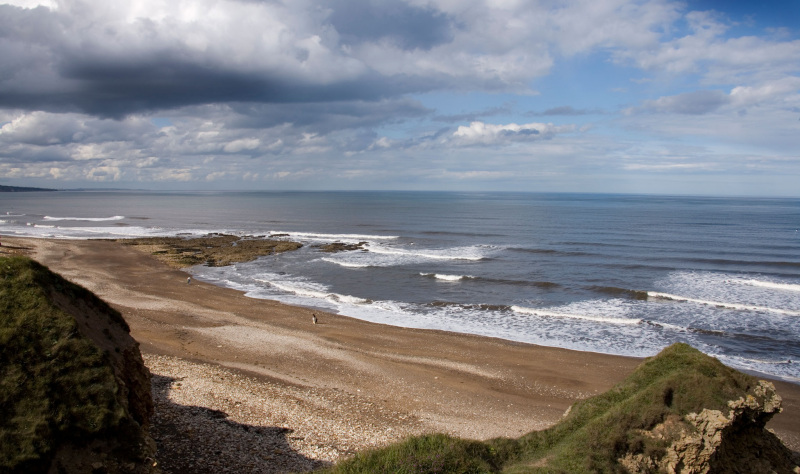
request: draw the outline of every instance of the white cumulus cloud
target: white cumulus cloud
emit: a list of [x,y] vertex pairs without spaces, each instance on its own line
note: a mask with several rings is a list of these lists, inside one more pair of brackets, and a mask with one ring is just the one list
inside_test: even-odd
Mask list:
[[532,141],[552,138],[556,135],[575,131],[575,125],[563,125],[557,126],[550,123],[531,123],[519,125],[515,123],[505,124],[488,124],[478,121],[474,121],[468,126],[459,126],[449,139],[456,145],[494,145],[520,141]]

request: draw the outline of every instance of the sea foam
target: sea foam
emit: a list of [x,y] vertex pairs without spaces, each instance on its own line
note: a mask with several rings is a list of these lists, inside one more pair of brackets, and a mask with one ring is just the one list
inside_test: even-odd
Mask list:
[[467,275],[452,275],[446,274],[424,273],[421,272],[420,275],[426,277],[432,277],[438,280],[448,281],[453,282],[468,279],[474,278],[473,276]]
[[766,281],[751,279],[747,280],[733,280],[737,283],[753,286],[787,291],[800,292],[800,284],[793,284],[779,283],[770,281]]
[[124,219],[126,217],[117,215],[119,216],[105,217],[99,217],[95,218],[89,217],[64,217],[44,216],[42,220],[53,221],[90,221],[94,222],[111,221],[115,221]]
[[768,312],[785,315],[794,316],[800,316],[800,311],[795,311],[769,307],[744,304],[706,300],[677,295],[666,293],[651,291],[647,291],[648,297],[659,299],[681,302],[688,302],[736,310],[747,311]]
[[289,232],[273,231],[269,234],[276,235],[288,235],[290,239],[301,240],[331,242],[341,241],[352,242],[370,241],[377,240],[392,240],[400,238],[396,236],[353,234],[337,234],[310,232]]
[[569,319],[578,319],[602,323],[626,325],[637,325],[643,322],[641,319],[635,318],[631,319],[627,318],[620,318],[604,316],[597,316],[585,314],[568,313],[546,310],[516,306],[512,306],[512,310],[519,313],[531,315],[549,317]]

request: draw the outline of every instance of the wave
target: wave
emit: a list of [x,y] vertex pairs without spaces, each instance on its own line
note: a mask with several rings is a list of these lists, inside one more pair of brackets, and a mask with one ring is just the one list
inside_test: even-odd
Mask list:
[[679,302],[689,302],[729,309],[746,311],[767,312],[792,316],[800,316],[800,312],[796,311],[760,306],[735,303],[722,302],[705,300],[659,292],[651,291],[647,291],[648,298],[676,301]]
[[735,283],[743,284],[745,285],[761,287],[773,289],[791,291],[800,292],[800,284],[791,284],[781,283],[751,279],[752,280],[734,280]]
[[274,231],[269,234],[274,236],[279,235],[286,235],[293,239],[304,240],[337,241],[359,241],[382,240],[391,240],[398,239],[400,236],[371,235],[361,234],[334,234],[310,232],[284,232]]
[[651,326],[658,327],[663,329],[667,329],[679,332],[688,332],[689,328],[685,327],[660,321],[656,321],[643,319],[642,321],[643,323]]
[[648,291],[634,290],[609,286],[590,286],[589,289],[597,292],[609,294],[615,296],[622,296],[630,299],[639,300],[648,300]]
[[691,326],[684,329],[688,332],[709,336],[719,337],[730,340],[738,340],[747,343],[764,343],[772,345],[785,345],[789,346],[796,345],[797,341],[790,336],[789,338],[783,338],[759,334],[753,334],[716,329],[700,328]]
[[255,280],[267,284],[281,291],[303,297],[307,297],[327,300],[335,303],[358,304],[369,304],[373,301],[349,295],[344,295],[325,291],[325,289],[316,287],[316,285],[297,283],[279,282],[261,279]]
[[497,284],[520,286],[531,286],[546,289],[552,289],[561,287],[561,285],[557,283],[546,281],[538,281],[520,280],[506,279],[488,278],[470,275],[448,275],[420,272],[421,276],[453,281],[467,279],[479,282]]
[[738,260],[718,258],[697,258],[675,257],[659,257],[653,259],[658,261],[671,262],[699,263],[701,264],[731,266],[759,266],[763,267],[792,268],[800,268],[800,262],[794,261],[772,260]]
[[489,278],[475,277],[476,280],[490,283],[521,286],[532,286],[544,289],[552,289],[561,287],[562,285],[554,282],[544,281],[517,280],[509,279],[501,279]]
[[320,260],[330,263],[344,267],[349,268],[367,268],[373,266],[367,263],[361,263],[349,262],[326,257],[324,257]]
[[[794,364],[798,362],[790,359],[776,360],[756,359],[739,357],[739,359],[743,361],[757,363],[761,364],[778,365],[783,365]],[[797,377],[793,379],[798,380]]]
[[112,221],[121,220],[125,218],[125,216],[117,216],[97,218],[79,217],[64,217],[44,216],[42,220],[53,221],[89,221],[93,222]]
[[512,306],[508,305],[488,304],[479,304],[461,303],[441,301],[435,301],[431,303],[428,303],[428,306],[436,308],[442,308],[455,307],[460,309],[469,310],[491,311],[500,312],[507,312],[512,310]]
[[432,277],[438,280],[451,281],[458,281],[466,279],[474,279],[475,277],[468,275],[450,275],[444,274],[424,273],[420,273],[421,276],[428,277]]
[[419,233],[423,235],[446,236],[454,236],[477,237],[505,237],[505,234],[481,233],[460,232],[446,231],[423,231]]
[[544,310],[517,306],[512,306],[511,308],[514,312],[532,315],[557,318],[586,320],[595,322],[624,325],[637,325],[643,323],[642,319],[617,318],[602,316],[596,316],[583,314],[567,313]]
[[536,248],[516,247],[510,247],[506,250],[513,252],[546,255],[576,256],[589,256],[594,254],[584,252],[576,251],[568,251],[549,249]]
[[484,260],[486,257],[478,252],[475,247],[460,247],[443,250],[414,251],[402,250],[378,246],[368,245],[367,250],[371,253],[382,255],[388,255],[409,258],[418,258],[438,260],[460,260],[477,261]]
[[457,260],[478,261],[486,258],[477,247],[465,247],[437,250],[410,250],[388,247],[371,243],[367,243],[361,252],[346,252],[333,257],[324,257],[320,260],[345,267],[354,268],[383,267],[400,265],[412,263],[418,263],[425,260]]

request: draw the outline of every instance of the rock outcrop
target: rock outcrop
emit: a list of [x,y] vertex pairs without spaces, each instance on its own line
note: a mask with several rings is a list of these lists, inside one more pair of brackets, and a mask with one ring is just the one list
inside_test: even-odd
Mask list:
[[336,242],[318,246],[321,252],[334,253],[346,251],[365,250],[365,246],[367,245],[367,242],[350,243]]
[[138,345],[130,335],[128,326],[119,313],[86,289],[65,280],[34,261],[24,257],[0,258],[0,403],[3,415],[0,419],[0,472],[21,473],[158,473],[155,458],[155,445],[148,433],[149,421],[153,411],[149,372],[143,363]]
[[692,474],[705,474],[718,472],[733,473],[800,473],[797,456],[785,447],[777,437],[765,428],[766,423],[781,410],[781,400],[772,383],[761,380],[751,393],[728,402],[728,410],[703,409],[700,413],[689,413],[682,419],[674,416],[650,430],[640,432],[645,436],[670,442],[665,455],[659,459],[639,454],[629,454],[619,462],[630,472],[657,472]]
[[180,237],[154,237],[120,240],[123,244],[130,245],[139,250],[149,253],[159,260],[174,268],[183,268],[202,264],[215,267],[230,265],[236,263],[252,261],[260,257],[300,249],[302,243],[258,236],[242,237],[224,234],[210,234],[203,237],[184,238]]

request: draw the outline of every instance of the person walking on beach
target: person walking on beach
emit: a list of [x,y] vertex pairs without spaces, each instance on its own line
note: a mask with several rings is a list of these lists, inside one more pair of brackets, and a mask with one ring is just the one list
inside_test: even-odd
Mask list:
[[315,313],[312,313],[312,318],[313,324],[317,325],[318,319]]
[[190,275],[187,279],[187,285],[191,283],[191,277]]

